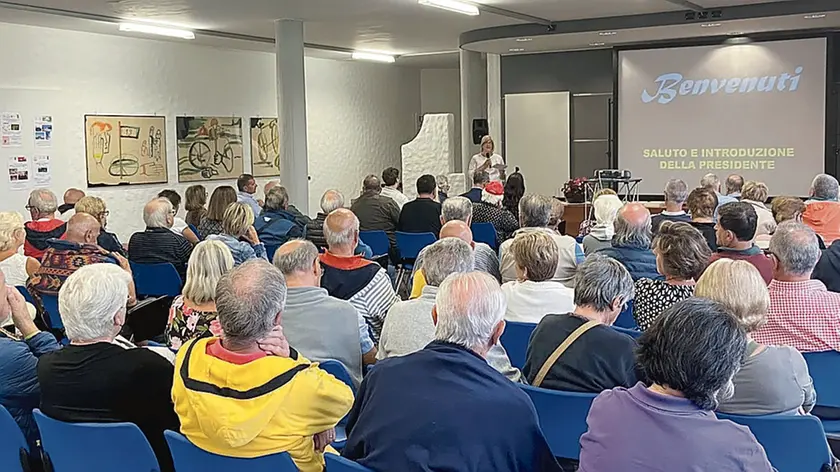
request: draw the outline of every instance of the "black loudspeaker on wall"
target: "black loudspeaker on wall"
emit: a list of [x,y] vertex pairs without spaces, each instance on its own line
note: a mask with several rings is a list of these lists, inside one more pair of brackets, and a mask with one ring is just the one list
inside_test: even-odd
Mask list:
[[487,119],[474,119],[472,123],[472,131],[473,141],[475,145],[480,144],[483,137],[489,134],[489,124]]

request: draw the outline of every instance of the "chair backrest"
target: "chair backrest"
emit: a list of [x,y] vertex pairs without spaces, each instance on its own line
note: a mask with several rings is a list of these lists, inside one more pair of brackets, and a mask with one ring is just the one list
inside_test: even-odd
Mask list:
[[140,429],[132,423],[68,423],[49,418],[36,408],[33,413],[40,432],[44,451],[55,472],[110,472],[116,470],[123,472],[156,472],[161,470],[151,447]]
[[641,336],[642,332],[637,330],[633,329],[622,328],[617,326],[612,326],[615,330],[621,333],[627,334],[635,339],[637,339]]
[[831,454],[821,422],[818,418],[808,415],[782,415],[748,416],[728,415],[717,413],[718,417],[749,427],[753,434],[764,449],[772,465],[780,472],[820,472],[824,466],[831,464]]
[[396,242],[400,255],[400,259],[407,260],[416,259],[423,248],[434,243],[437,239],[433,233],[414,233],[396,232]]
[[192,224],[188,224],[189,229],[191,230],[200,241],[204,239],[203,238],[196,226],[195,226]]
[[55,295],[41,294],[39,295],[43,307],[46,312],[45,315],[50,329],[55,330],[63,330],[64,326],[60,315],[59,308],[58,297]]
[[28,464],[28,460],[29,448],[23,433],[20,428],[6,408],[0,405],[0,438],[3,438],[0,442],[0,470],[12,472],[22,472],[28,469],[28,465],[25,469],[23,464]]
[[268,260],[268,261],[273,263],[274,256],[277,250],[279,249],[280,245],[266,245],[265,247]]
[[375,259],[383,256],[389,254],[390,245],[390,241],[385,231],[379,230],[373,231],[363,231],[359,233],[361,241],[370,247],[373,253],[373,259]]
[[634,304],[633,300],[630,300],[624,309],[619,315],[615,321],[614,326],[622,328],[634,330],[638,328],[637,324],[633,315]]
[[327,360],[319,363],[319,367],[323,370],[329,373],[349,386],[355,395],[356,390],[351,376],[343,364],[334,360]]
[[809,372],[813,380],[815,389],[817,393],[817,405],[827,407],[840,408],[840,378],[837,374],[840,369],[840,352],[832,351],[822,352],[803,353],[803,356],[808,366]]
[[174,297],[181,293],[183,282],[175,267],[171,263],[141,264],[130,262],[133,274],[136,292],[139,297],[152,297],[169,296]]
[[16,288],[26,301],[34,306],[36,305],[34,299],[28,290],[25,286],[16,286]]
[[176,472],[242,471],[255,472],[297,472],[298,469],[288,453],[279,453],[250,459],[221,456],[201,449],[193,444],[184,435],[167,429],[164,434],[174,461]]
[[587,430],[586,418],[596,394],[555,391],[521,384],[520,386],[530,397],[536,409],[542,431],[554,455],[558,457],[575,460],[579,460],[580,450],[580,438]]
[[526,360],[527,350],[531,334],[536,327],[535,323],[530,323],[507,321],[505,327],[505,329],[501,337],[501,343],[507,352],[512,365],[520,369],[523,368]]
[[497,240],[497,234],[495,228],[492,223],[473,223],[471,227],[474,242],[480,242],[488,245],[494,249],[498,249]]
[[348,459],[342,457],[334,454],[327,453],[325,454],[326,468],[326,472],[373,472],[372,470]]

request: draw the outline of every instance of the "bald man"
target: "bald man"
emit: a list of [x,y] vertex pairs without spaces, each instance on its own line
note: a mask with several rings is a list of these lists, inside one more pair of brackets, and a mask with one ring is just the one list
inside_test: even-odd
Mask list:
[[387,272],[377,263],[365,259],[360,255],[354,255],[359,239],[359,221],[355,214],[349,210],[341,208],[334,211],[327,216],[324,223],[324,234],[328,248],[326,252],[320,255],[323,271],[321,285],[333,297],[350,302],[363,317],[371,329],[374,341],[378,340],[388,309],[399,300],[394,290]]
[[[106,263],[117,264],[130,274],[131,270],[128,261],[118,254],[107,251],[96,244],[101,230],[101,224],[97,219],[87,213],[77,213],[69,219],[64,239],[50,239],[39,269],[29,280],[28,287],[32,292],[41,295],[50,295],[57,296],[60,288],[68,277],[82,266],[98,263]],[[133,282],[129,288],[129,305],[134,305],[136,300]]]
[[615,231],[612,241],[612,247],[602,248],[597,253],[611,257],[622,263],[630,273],[634,280],[645,278],[657,280],[662,280],[663,276],[657,272],[656,259],[651,249],[652,230],[651,225],[651,214],[645,206],[639,203],[626,203],[618,212],[614,225]]
[[66,222],[75,214],[75,204],[82,198],[86,196],[85,192],[76,188],[70,188],[63,194],[63,204],[58,207],[59,217],[62,220]]

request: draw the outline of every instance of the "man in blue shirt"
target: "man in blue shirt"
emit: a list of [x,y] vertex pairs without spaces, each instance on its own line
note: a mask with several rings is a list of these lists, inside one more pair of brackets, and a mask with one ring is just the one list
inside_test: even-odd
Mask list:
[[263,212],[256,217],[254,225],[260,240],[267,246],[278,247],[293,239],[305,238],[305,228],[297,223],[294,215],[288,211],[289,198],[286,189],[281,186],[275,186],[266,196],[265,207]]
[[262,209],[262,205],[254,196],[257,190],[257,185],[254,177],[250,174],[241,174],[237,180],[237,185],[238,189],[237,196],[237,201],[239,202],[248,204],[253,211],[254,215],[259,215]]

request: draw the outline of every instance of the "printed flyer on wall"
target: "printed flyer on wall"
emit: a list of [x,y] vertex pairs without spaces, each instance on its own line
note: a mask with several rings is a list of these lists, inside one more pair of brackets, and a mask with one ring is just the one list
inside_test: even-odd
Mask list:
[[40,116],[36,116],[34,122],[34,135],[35,145],[38,147],[50,147],[52,142],[53,122],[53,117],[50,115],[42,115]]
[[28,158],[24,156],[14,156],[9,158],[8,163],[8,176],[11,190],[24,190],[30,188],[30,171]]
[[42,188],[49,187],[51,183],[51,176],[50,155],[35,155],[33,158],[33,175],[35,187]]
[[20,147],[22,144],[22,134],[21,117],[19,113],[3,112],[0,116],[0,146],[5,147]]

